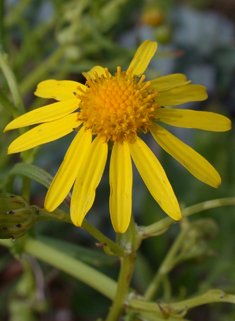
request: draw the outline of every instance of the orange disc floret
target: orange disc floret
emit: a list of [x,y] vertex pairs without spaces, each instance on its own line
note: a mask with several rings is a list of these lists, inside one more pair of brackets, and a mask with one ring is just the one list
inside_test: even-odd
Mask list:
[[141,78],[132,75],[131,67],[127,72],[121,72],[121,67],[117,67],[117,73],[113,76],[110,75],[108,69],[105,67],[105,74],[100,77],[94,72],[95,79],[87,78],[86,84],[87,88],[86,92],[80,89],[77,96],[81,101],[79,106],[80,110],[78,114],[78,120],[83,122],[86,129],[90,129],[93,135],[98,135],[103,137],[105,141],[121,141],[125,140],[131,143],[135,141],[138,133],[142,132],[146,133],[154,120],[154,111],[158,106],[155,101],[157,94],[150,86],[151,82],[144,82],[146,76],[142,75]]

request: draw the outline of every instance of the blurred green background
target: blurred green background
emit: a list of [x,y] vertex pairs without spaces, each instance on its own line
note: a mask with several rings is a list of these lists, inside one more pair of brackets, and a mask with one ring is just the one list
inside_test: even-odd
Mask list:
[[[151,0],[78,0],[74,1],[56,0],[0,0],[0,37],[2,49],[7,55],[8,62],[16,76],[27,111],[52,102],[33,96],[37,83],[50,78],[84,81],[81,71],[87,71],[95,65],[101,65],[114,72],[119,64],[125,71],[138,45],[146,39],[156,40],[159,44],[158,50],[145,75],[150,79],[176,72],[185,73],[192,83],[204,85],[208,88],[209,99],[204,102],[184,104],[182,108],[217,112],[227,116],[234,121],[235,113],[235,44],[234,39],[235,1],[231,0]],[[94,320],[107,313],[110,301],[94,290],[49,266],[31,258],[36,284],[33,275],[23,273],[23,267],[7,249],[0,247],[0,320],[19,321],[87,321]],[[168,292],[176,299],[182,299],[193,294],[201,294],[211,288],[218,288],[235,294],[235,236],[235,207],[224,207],[200,213],[190,218],[193,225],[199,220],[210,219],[198,223],[195,228],[196,233],[204,235],[199,237],[204,249],[200,258],[190,260],[179,265],[170,275],[172,287]],[[170,128],[175,135],[194,148],[214,165],[222,177],[222,183],[219,189],[214,189],[200,182],[163,151],[147,136],[151,148],[160,159],[182,207],[212,199],[235,196],[235,147],[234,130],[223,133],[214,133]],[[143,242],[137,262],[132,286],[140,293],[144,291],[179,231],[179,226],[175,225],[160,237],[151,238]],[[137,171],[134,171],[133,211],[137,224],[144,225],[153,223],[166,216],[148,192]],[[85,231],[64,223],[51,222],[38,224],[34,230],[35,234],[63,240],[102,252],[95,245],[94,240]],[[110,237],[115,237],[110,221],[108,205],[109,191],[107,164],[104,176],[98,189],[95,203],[86,219]],[[11,119],[4,106],[0,105],[0,190],[5,191],[7,174],[20,159],[19,154],[7,156],[7,147],[19,133],[15,131],[3,134],[3,129]],[[38,153],[35,164],[54,176],[72,139],[72,135],[43,146]],[[187,316],[190,320],[235,321],[235,307],[228,304],[212,304],[192,309]],[[99,264],[99,259],[89,262],[116,279],[119,271],[117,259],[108,260]],[[31,204],[43,207],[46,189],[37,183],[31,182]],[[11,95],[5,78],[0,73],[0,87],[11,101]],[[14,194],[20,193],[21,180],[17,176],[11,189],[6,191]],[[164,299],[160,290],[157,298]]]

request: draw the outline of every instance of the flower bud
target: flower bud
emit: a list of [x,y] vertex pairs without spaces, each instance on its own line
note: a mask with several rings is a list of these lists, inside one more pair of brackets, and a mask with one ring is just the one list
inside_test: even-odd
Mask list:
[[7,193],[5,194],[0,194],[0,238],[5,239],[10,238],[14,239],[23,236],[36,222],[36,216],[37,214],[35,209],[29,205],[23,197],[12,195]]
[[148,25],[152,27],[155,27],[160,25],[165,21],[165,17],[164,13],[159,6],[153,5],[146,7],[143,13],[141,20],[142,23]]

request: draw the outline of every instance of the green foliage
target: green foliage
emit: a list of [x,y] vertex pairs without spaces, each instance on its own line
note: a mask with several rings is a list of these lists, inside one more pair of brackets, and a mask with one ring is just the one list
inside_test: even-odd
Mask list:
[[[192,20],[195,24],[189,37],[184,37],[184,43],[177,43],[177,25],[171,18],[179,8],[175,2],[170,0],[148,1],[123,0],[39,1],[20,0],[15,3],[5,2],[3,15],[3,1],[0,2],[0,116],[0,246],[0,278],[1,282],[0,319],[14,321],[37,321],[47,317],[54,321],[52,315],[63,309],[69,311],[76,320],[88,321],[105,315],[113,300],[113,308],[106,321],[118,320],[120,314],[125,313],[124,321],[163,320],[202,320],[203,311],[200,307],[204,303],[221,302],[208,306],[206,319],[210,321],[235,320],[234,302],[235,282],[234,268],[235,260],[234,232],[235,154],[234,130],[226,133],[192,132],[190,138],[185,131],[176,133],[213,164],[222,177],[222,185],[217,191],[199,182],[164,152],[157,152],[183,210],[184,220],[178,225],[165,216],[142,184],[136,184],[138,177],[134,176],[133,215],[139,226],[132,224],[126,235],[118,236],[116,243],[107,214],[107,179],[102,181],[98,200],[81,229],[74,228],[64,206],[70,204],[69,194],[63,208],[50,213],[42,208],[45,192],[54,177],[46,171],[54,174],[68,146],[67,139],[61,139],[52,153],[52,144],[47,146],[17,155],[7,155],[7,148],[12,140],[26,129],[3,134],[4,127],[13,118],[27,111],[49,103],[32,95],[38,82],[51,78],[84,81],[81,73],[96,65],[107,66],[112,72],[119,65],[125,67],[135,51],[135,46],[144,38],[156,38],[162,44],[169,44],[183,51],[173,51],[163,46],[158,55],[158,66],[154,60],[149,73],[155,77],[162,73],[159,66],[174,64],[172,72],[183,72],[197,78],[197,66],[203,65],[201,79],[202,85],[208,74],[208,70],[213,69],[208,101],[191,107],[225,114],[233,120],[235,99],[233,73],[235,61],[234,43],[230,39],[225,14],[219,25],[226,32],[218,34],[206,9],[212,4],[209,0],[189,1],[183,14],[186,22]],[[161,21],[154,26],[144,22],[143,16],[153,5],[161,11]],[[206,42],[203,34],[198,38],[199,25],[212,36]],[[15,259],[20,261],[21,271],[11,275]],[[201,11],[187,11],[190,5]],[[224,302],[230,302],[229,308],[224,309]],[[6,238],[18,238],[14,242]],[[133,272],[133,278],[129,286],[130,277]],[[127,49],[121,46],[128,42]],[[7,253],[4,246],[12,250]],[[222,34],[228,37],[222,40]],[[117,287],[119,295],[115,295]],[[121,272],[118,278],[121,262]]]

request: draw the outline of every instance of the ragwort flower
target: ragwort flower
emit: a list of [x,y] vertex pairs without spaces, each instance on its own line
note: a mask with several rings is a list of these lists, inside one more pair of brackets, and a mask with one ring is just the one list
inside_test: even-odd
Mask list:
[[221,182],[220,176],[211,164],[190,147],[178,139],[159,124],[161,122],[178,127],[195,128],[212,131],[225,131],[231,129],[231,123],[228,118],[214,113],[170,108],[165,108],[161,106],[173,106],[193,101],[201,101],[207,99],[206,88],[200,85],[191,85],[184,74],[174,74],[145,82],[144,73],[157,48],[157,43],[147,39],[138,49],[127,71],[121,71],[121,67],[117,67],[117,71],[114,76],[109,73],[108,69],[97,66],[84,74],[87,80],[85,85],[72,81],[62,81],[50,80],[44,81],[39,84],[35,93],[38,97],[53,98],[59,101],[29,112],[12,121],[6,126],[5,131],[21,127],[42,123],[17,138],[9,147],[8,154],[17,153],[57,139],[71,133],[74,129],[78,131],[70,146],[60,167],[47,193],[45,207],[48,211],[52,211],[60,205],[69,192],[74,182],[71,203],[71,216],[73,223],[77,226],[81,226],[84,218],[94,202],[96,189],[101,179],[106,163],[108,152],[108,142],[112,145],[110,168],[110,213],[113,226],[115,231],[121,233],[125,232],[129,225],[132,208],[132,158],[142,178],[153,197],[167,214],[174,219],[179,221],[182,217],[178,202],[166,175],[161,165],[153,153],[139,136],[140,133],[150,132],[159,145],[185,167],[197,178],[205,183],[217,188]]

